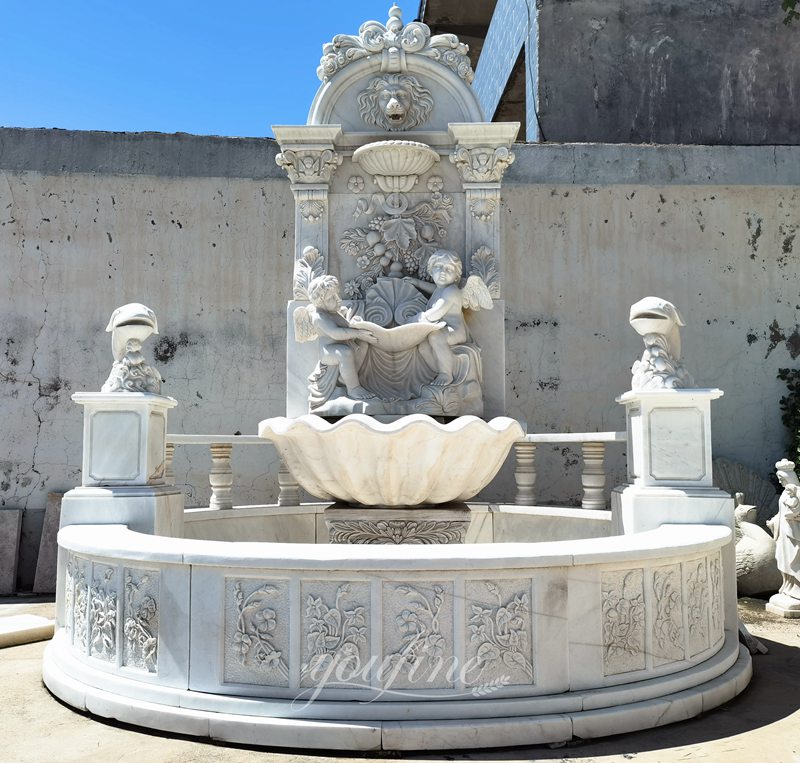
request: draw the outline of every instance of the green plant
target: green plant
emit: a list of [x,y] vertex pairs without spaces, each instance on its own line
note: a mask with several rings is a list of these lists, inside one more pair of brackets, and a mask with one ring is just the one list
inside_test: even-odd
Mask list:
[[783,368],[778,370],[777,378],[785,382],[789,393],[780,399],[781,419],[790,436],[790,447],[796,460],[800,455],[800,369]]
[[799,0],[782,0],[781,6],[786,15],[783,20],[783,23],[788,26],[792,23],[792,21],[800,19],[800,12],[796,10]]

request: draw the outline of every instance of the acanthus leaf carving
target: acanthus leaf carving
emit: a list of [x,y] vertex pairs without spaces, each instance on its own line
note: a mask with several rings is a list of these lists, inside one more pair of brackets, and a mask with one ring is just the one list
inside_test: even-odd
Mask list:
[[348,520],[328,519],[329,541],[335,544],[413,544],[417,545],[463,543],[470,523],[469,520],[427,520],[423,521],[401,520]]
[[505,171],[513,162],[515,154],[507,147],[482,146],[469,148],[460,146],[451,153],[450,160],[456,167],[465,182],[500,182]]
[[322,201],[316,200],[306,200],[299,203],[299,208],[301,216],[307,221],[313,223],[318,222],[322,217],[325,211],[326,207]]
[[324,275],[325,269],[324,258],[316,247],[310,246],[306,246],[303,250],[301,258],[295,261],[293,281],[293,297],[297,300],[309,300],[308,289],[310,284],[313,279]]
[[308,184],[313,183],[330,183],[332,176],[342,162],[342,158],[335,150],[328,148],[305,148],[303,149],[287,149],[278,154],[275,158],[276,164],[286,171],[292,183]]
[[492,299],[500,299],[500,280],[497,265],[496,257],[490,248],[482,245],[473,255],[470,260],[470,274],[479,276],[487,288]]

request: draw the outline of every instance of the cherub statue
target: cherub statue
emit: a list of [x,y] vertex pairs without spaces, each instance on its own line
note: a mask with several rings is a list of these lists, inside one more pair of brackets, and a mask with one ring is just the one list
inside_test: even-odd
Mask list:
[[156,315],[150,308],[138,303],[129,303],[118,308],[113,312],[106,330],[112,333],[112,352],[114,361],[109,377],[101,388],[101,392],[129,392],[160,393],[161,375],[146,363],[141,352],[142,344],[151,334],[158,334]]
[[661,298],[650,296],[644,298],[630,307],[629,324],[643,337],[645,349],[641,359],[634,363],[632,369],[632,387],[633,391],[653,389],[672,389],[694,387],[694,381],[681,360],[681,351],[680,328],[685,324],[676,307],[670,302]]
[[415,318],[419,322],[443,323],[441,330],[433,331],[419,347],[429,363],[438,373],[432,382],[433,386],[445,386],[453,382],[455,375],[456,357],[451,347],[467,342],[468,333],[463,310],[493,309],[493,302],[487,286],[479,276],[471,275],[461,289],[462,264],[460,257],[452,251],[439,249],[428,259],[427,268],[434,283],[411,277],[404,278],[426,294],[431,295],[426,308]]
[[312,409],[324,403],[332,394],[340,377],[347,390],[348,397],[357,400],[369,400],[376,396],[361,385],[358,375],[357,342],[373,344],[378,340],[368,328],[358,326],[360,319],[351,315],[342,304],[338,279],[331,275],[322,275],[312,280],[307,288],[310,305],[296,308],[293,315],[297,342],[306,342],[319,339],[320,361],[309,379],[310,403]]
[[776,561],[783,580],[778,593],[796,600],[800,605],[800,481],[795,471],[795,462],[784,459],[776,463],[776,473],[783,490],[779,500],[779,513],[767,524],[772,528],[776,543]]

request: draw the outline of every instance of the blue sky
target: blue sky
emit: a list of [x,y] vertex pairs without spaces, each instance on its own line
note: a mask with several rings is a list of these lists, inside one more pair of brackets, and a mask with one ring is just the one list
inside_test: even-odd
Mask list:
[[[356,34],[361,22],[373,18],[385,23],[392,0],[296,0],[292,3],[273,0],[184,1],[174,0],[2,0],[2,22],[0,26],[0,66],[4,82],[0,99],[0,127],[54,127],[83,130],[182,132],[238,136],[270,136],[272,124],[304,124],[308,108],[319,84],[316,73],[322,45],[338,33]],[[399,1],[406,23],[414,19],[420,3]]]

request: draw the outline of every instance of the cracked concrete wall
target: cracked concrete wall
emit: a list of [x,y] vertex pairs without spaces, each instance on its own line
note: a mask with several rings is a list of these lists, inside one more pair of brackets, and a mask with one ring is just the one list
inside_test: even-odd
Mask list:
[[[285,305],[290,295],[294,204],[288,183],[274,166],[275,142],[172,135],[127,135],[0,129],[0,253],[4,267],[0,321],[0,410],[5,428],[0,463],[0,505],[17,508],[43,507],[48,491],[65,490],[80,482],[82,412],[69,398],[73,391],[99,389],[111,366],[110,339],[103,331],[112,309],[128,301],[143,301],[157,312],[161,335],[146,345],[146,355],[165,377],[164,391],[180,400],[168,430],[183,433],[253,433],[262,417],[283,414]],[[606,145],[516,145],[517,160],[507,172],[503,208],[509,414],[527,420],[531,431],[623,430],[625,417],[613,398],[629,388],[631,363],[642,354],[641,338],[626,324],[629,304],[650,293],[672,299],[688,319],[683,334],[684,358],[699,384],[722,387],[727,394],[713,406],[714,451],[767,474],[786,448],[777,402],[785,390],[776,377],[778,367],[797,365],[800,348],[798,260],[800,253],[800,148]],[[270,445],[234,449],[237,503],[264,502],[277,496],[277,461]],[[541,501],[576,501],[580,493],[579,448],[542,446],[537,460]],[[201,505],[208,500],[206,448],[181,447],[176,456],[176,482],[186,482],[189,505]],[[623,481],[623,448],[610,447],[611,484]],[[513,496],[511,469],[507,468],[487,496]]]

